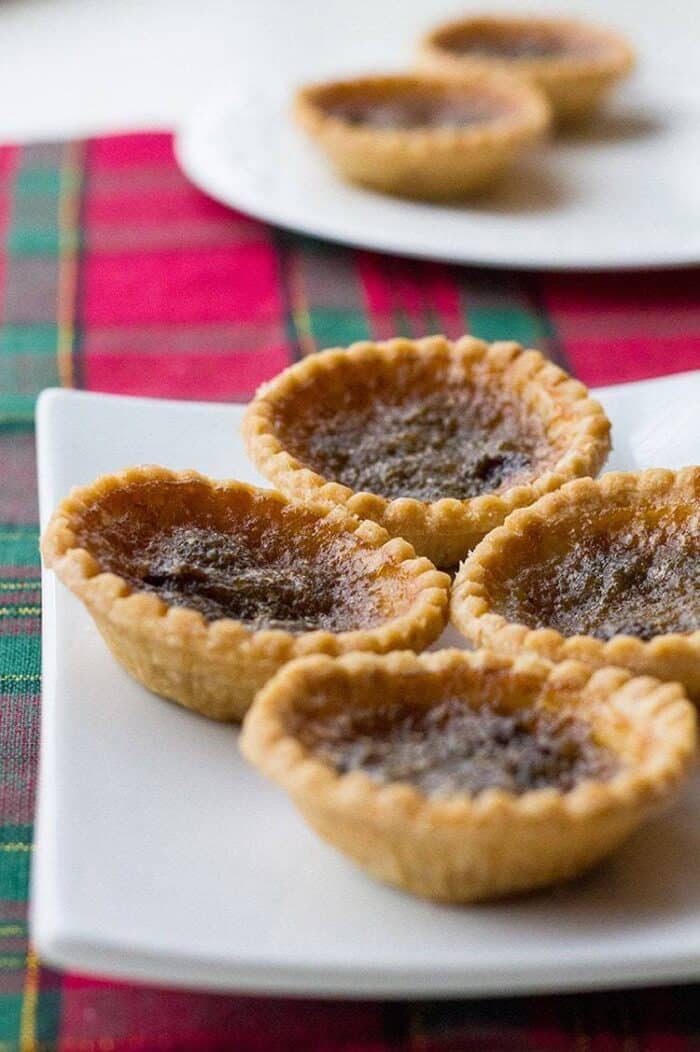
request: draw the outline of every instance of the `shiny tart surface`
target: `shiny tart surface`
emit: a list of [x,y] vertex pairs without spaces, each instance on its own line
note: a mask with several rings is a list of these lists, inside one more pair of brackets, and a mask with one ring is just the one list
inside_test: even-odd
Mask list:
[[612,473],[597,480],[579,480],[510,519],[474,551],[456,579],[452,605],[453,620],[474,642],[512,649],[529,646],[552,659],[571,655],[596,664],[617,664],[662,678],[681,680],[692,697],[700,698],[700,469],[692,468],[676,472],[657,470],[638,473]]
[[487,652],[442,651],[435,654],[349,655],[339,659],[316,657],[289,665],[261,692],[246,719],[241,744],[245,756],[288,791],[310,824],[324,837],[376,877],[417,894],[448,901],[471,901],[542,887],[576,875],[612,851],[683,778],[695,751],[695,712],[679,685],[636,679],[620,668],[594,671],[575,661],[555,665],[531,655],[511,658]]
[[627,41],[618,34],[596,25],[570,19],[515,16],[475,16],[438,26],[422,40],[419,67],[457,76],[474,70],[499,70],[523,77],[541,89],[547,96],[557,117],[565,120],[582,116],[594,110],[606,93],[631,70],[634,64],[634,53]]
[[388,193],[417,198],[449,199],[480,190],[510,166],[522,149],[544,134],[549,124],[549,106],[537,91],[504,74],[479,73],[458,80],[431,75],[397,75],[325,82],[302,88],[295,97],[294,112],[297,122],[324,151],[340,173],[353,182]]
[[588,397],[586,389],[534,351],[526,351],[514,344],[488,344],[466,337],[454,344],[438,337],[416,342],[397,340],[382,344],[358,344],[346,351],[328,351],[305,359],[262,389],[247,412],[244,431],[249,452],[260,469],[291,497],[317,497],[348,506],[355,514],[378,521],[394,535],[404,536],[421,552],[443,567],[452,566],[510,511],[578,474],[597,473],[609,450],[609,425],[600,407]]
[[241,717],[259,686],[286,660],[304,653],[426,645],[440,633],[446,617],[447,580],[425,560],[415,559],[410,545],[393,541],[373,523],[361,524],[347,515],[291,505],[278,494],[237,483],[215,483],[193,472],[172,472],[157,468],[139,468],[99,479],[91,486],[75,492],[58,507],[42,543],[46,561],[87,606],[117,656],[137,678],[157,692],[218,718]]

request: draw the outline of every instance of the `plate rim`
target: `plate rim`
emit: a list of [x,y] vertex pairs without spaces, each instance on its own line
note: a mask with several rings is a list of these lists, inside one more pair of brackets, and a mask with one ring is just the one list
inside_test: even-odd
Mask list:
[[[218,92],[196,106],[175,131],[173,146],[176,162],[187,178],[209,197],[228,208],[239,211],[253,218],[288,231],[358,249],[364,249],[407,258],[435,260],[451,264],[520,271],[567,272],[602,272],[618,270],[633,273],[651,269],[668,270],[682,269],[700,264],[700,244],[688,248],[685,241],[674,250],[650,252],[639,259],[621,254],[604,258],[585,258],[580,252],[573,256],[554,259],[549,255],[533,258],[515,256],[499,251],[490,252],[482,245],[480,251],[470,252],[448,244],[438,253],[425,246],[398,245],[390,236],[383,236],[380,225],[372,229],[364,226],[359,234],[344,219],[312,221],[303,210],[278,207],[274,198],[245,192],[240,182],[232,194],[220,174],[219,165],[209,166],[204,158],[211,157],[211,132],[242,93],[239,87],[226,92]],[[362,189],[352,188],[353,192],[362,193]]]

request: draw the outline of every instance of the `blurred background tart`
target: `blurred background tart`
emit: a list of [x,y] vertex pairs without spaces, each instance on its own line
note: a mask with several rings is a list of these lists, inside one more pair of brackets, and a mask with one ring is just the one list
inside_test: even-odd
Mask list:
[[458,78],[418,73],[369,76],[320,83],[302,88],[295,97],[294,112],[297,122],[328,157],[340,174],[350,181],[382,192],[415,198],[449,200],[482,190],[510,167],[524,149],[545,134],[549,123],[549,106],[539,91],[501,72],[475,70]]
[[632,70],[635,59],[633,48],[621,35],[606,28],[569,18],[521,16],[475,15],[440,25],[427,34],[420,45],[418,66],[422,69],[457,76],[483,71],[507,72],[522,77],[545,93],[559,122],[571,121],[591,114],[611,89]]

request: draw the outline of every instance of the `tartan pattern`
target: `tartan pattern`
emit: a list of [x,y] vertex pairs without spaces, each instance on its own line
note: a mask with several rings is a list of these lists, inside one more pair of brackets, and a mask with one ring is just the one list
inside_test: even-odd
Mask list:
[[36,773],[40,695],[40,604],[33,418],[35,396],[44,386],[61,384],[122,393],[239,401],[290,361],[325,346],[401,334],[416,336],[438,331],[454,337],[468,330],[487,338],[513,338],[538,347],[591,384],[611,383],[700,367],[700,304],[696,271],[615,275],[541,275],[480,270],[398,259],[330,245],[274,229],[222,208],[188,185],[174,163],[169,135],[141,134],[0,149],[0,652],[0,1051],[116,1052],[308,1049],[320,1052],[508,1052],[588,1050],[595,1052],[689,1052],[700,1047],[699,987],[576,996],[392,1004],[219,996],[108,983],[44,968],[27,945],[26,915]]

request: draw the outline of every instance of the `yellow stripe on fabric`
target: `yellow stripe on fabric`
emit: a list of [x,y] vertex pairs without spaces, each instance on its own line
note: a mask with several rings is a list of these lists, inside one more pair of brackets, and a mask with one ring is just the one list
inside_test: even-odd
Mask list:
[[41,608],[37,605],[31,606],[21,606],[17,607],[7,606],[0,606],[0,617],[23,616],[33,616],[39,614]]
[[291,300],[292,316],[303,357],[317,350],[312,330],[311,315],[305,290],[301,264],[302,256],[300,252],[295,252],[290,258],[289,279],[289,284]]
[[293,316],[294,324],[302,351],[303,356],[313,353],[316,349],[311,327],[311,318],[309,310],[293,310]]
[[39,980],[39,962],[35,953],[30,949],[27,956],[27,965],[20,1019],[19,1052],[37,1052],[36,1026]]
[[41,583],[39,579],[34,580],[10,581],[0,582],[0,591],[8,591],[12,592],[17,591],[34,591],[38,589]]
[[74,387],[73,353],[75,334],[75,316],[78,268],[79,227],[82,166],[84,151],[83,143],[66,143],[60,173],[58,214],[59,236],[58,285],[57,294],[57,365],[61,386]]
[[4,844],[0,843],[0,851],[11,852],[30,852],[32,849],[32,844],[23,842],[9,842]]

